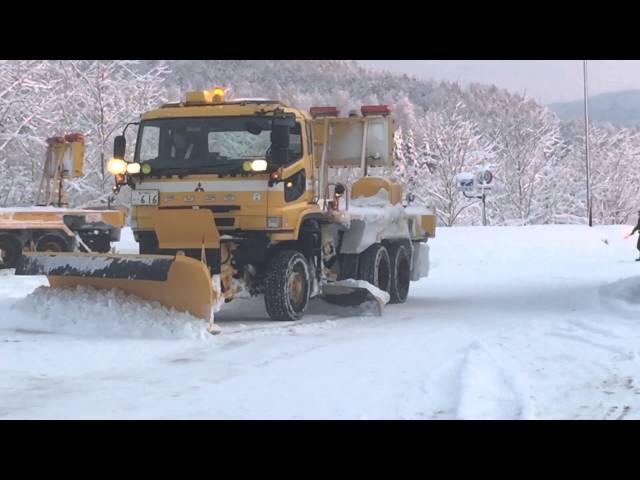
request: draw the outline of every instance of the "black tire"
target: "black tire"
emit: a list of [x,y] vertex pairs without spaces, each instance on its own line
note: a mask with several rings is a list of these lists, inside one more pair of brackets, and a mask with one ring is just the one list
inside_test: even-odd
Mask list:
[[309,302],[311,286],[311,281],[307,259],[300,253],[294,250],[281,250],[275,252],[268,264],[265,280],[265,290],[264,294],[266,310],[272,320],[281,321],[293,321],[302,318]]
[[[111,244],[108,238],[101,238],[97,239],[95,238],[83,238],[81,237],[83,241],[92,252],[103,253],[109,253],[111,250]],[[81,244],[79,247],[80,251],[85,252],[87,251]]]
[[0,247],[2,257],[2,261],[0,263],[0,269],[7,268],[15,268],[22,254],[22,243],[16,236],[9,234],[0,234]]
[[400,242],[395,242],[389,246],[389,252],[391,271],[391,287],[389,291],[391,304],[395,304],[404,303],[408,296],[411,277],[411,256],[409,247],[406,243]]
[[88,245],[92,250],[92,251],[100,253],[109,253],[111,250],[111,244],[109,240],[110,239],[103,239],[105,238],[94,241],[93,244],[88,244]]
[[389,254],[386,248],[380,244],[374,244],[360,254],[359,265],[359,278],[366,281],[382,290],[389,292],[391,281],[391,268]]
[[36,251],[41,252],[68,252],[73,251],[73,247],[71,242],[61,235],[53,234],[46,234],[39,238],[35,245]]

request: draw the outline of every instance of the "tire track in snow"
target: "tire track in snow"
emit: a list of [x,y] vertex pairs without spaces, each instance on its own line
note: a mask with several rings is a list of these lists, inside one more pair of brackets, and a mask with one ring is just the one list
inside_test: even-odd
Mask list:
[[498,361],[495,354],[490,353],[487,348],[475,341],[467,349],[459,376],[460,388],[456,415],[458,419],[517,419],[531,417],[531,409],[522,390],[516,383],[515,377],[518,372],[510,372],[505,369],[506,362]]
[[548,335],[574,341],[583,343],[596,348],[607,351],[613,354],[620,355],[629,355],[629,353],[625,350],[611,345],[603,344],[585,337],[579,334],[565,333],[569,331],[561,331],[559,328],[558,331],[552,331],[548,333]]
[[568,320],[569,324],[579,329],[585,330],[589,332],[606,338],[615,339],[621,339],[622,337],[608,330],[601,328],[595,326],[582,320]]

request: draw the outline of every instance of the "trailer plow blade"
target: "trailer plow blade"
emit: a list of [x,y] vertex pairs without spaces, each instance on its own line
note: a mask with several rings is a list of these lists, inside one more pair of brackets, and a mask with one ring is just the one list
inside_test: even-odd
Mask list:
[[214,302],[217,295],[213,288],[210,273],[205,264],[197,260],[181,255],[172,256],[158,255],[71,253],[27,253],[22,256],[16,268],[15,275],[46,275],[52,288],[61,287],[86,286],[102,289],[119,289],[146,300],[156,301],[163,305],[211,322]]
[[378,307],[378,313],[382,313],[383,308],[390,298],[388,293],[363,280],[346,279],[322,285],[322,298],[328,302],[336,305],[345,306],[355,306],[360,305],[366,302],[375,302]]

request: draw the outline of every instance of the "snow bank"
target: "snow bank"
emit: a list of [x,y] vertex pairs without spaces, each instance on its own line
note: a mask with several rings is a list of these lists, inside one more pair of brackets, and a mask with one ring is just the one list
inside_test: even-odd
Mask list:
[[169,309],[156,302],[149,302],[116,289],[106,290],[80,286],[73,288],[53,288],[41,286],[28,296],[16,303],[0,321],[0,327],[6,327],[91,337],[164,338],[208,339],[212,337],[206,332],[206,323],[188,314]]
[[603,301],[606,305],[620,313],[627,313],[636,319],[640,312],[640,276],[625,279],[608,284],[604,286],[600,289],[600,294]]
[[580,225],[535,225],[537,226],[513,227],[492,226],[482,227],[440,227],[437,232],[437,240],[431,244],[431,254],[434,264],[467,262],[480,263],[491,265],[496,263],[507,264],[516,262],[521,266],[543,266],[552,262],[590,263],[595,260],[608,261],[615,261],[620,250],[635,247],[635,241],[622,239],[632,229],[626,225],[588,227]]

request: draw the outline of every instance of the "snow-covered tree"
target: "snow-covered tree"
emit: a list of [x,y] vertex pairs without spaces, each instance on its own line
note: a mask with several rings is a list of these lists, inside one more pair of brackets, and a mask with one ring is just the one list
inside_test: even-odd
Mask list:
[[[394,169],[371,169],[370,173],[395,176],[422,203],[436,204],[441,224],[477,223],[480,218],[477,201],[464,198],[452,184],[456,172],[472,170],[489,158],[499,188],[487,199],[488,214],[491,224],[574,223],[586,222],[586,201],[583,123],[560,121],[552,112],[530,99],[491,85],[469,85],[421,80],[408,76],[366,70],[352,61],[255,60],[181,61],[0,61],[0,172],[6,181],[0,182],[0,205],[30,205],[35,199],[47,137],[78,131],[86,137],[85,178],[70,182],[73,205],[105,202],[112,179],[103,175],[102,162],[110,157],[113,138],[128,121],[137,121],[140,113],[168,100],[183,100],[185,91],[221,85],[228,87],[228,97],[262,97],[278,99],[307,110],[312,105],[335,105],[344,114],[365,104],[387,103],[392,106],[397,125]],[[592,125],[592,175],[594,220],[598,223],[624,223],[640,206],[640,199],[633,187],[637,182],[638,131],[596,124]],[[359,174],[357,169],[336,171],[332,177],[349,185]],[[129,146],[135,129],[129,128]]]
[[[476,124],[465,118],[463,105],[457,104],[450,112],[430,112],[418,121],[420,145],[417,154],[413,178],[408,179],[409,190],[413,190],[417,198],[425,204],[429,198],[434,205],[440,222],[444,225],[451,226],[464,220],[471,221],[469,208],[477,205],[477,201],[468,199],[457,190],[456,181],[457,174],[477,168],[492,157],[493,145],[477,132]],[[472,214],[477,219],[477,211]]]
[[[83,178],[71,183],[76,192],[77,201],[83,203],[104,203],[110,192],[109,185],[111,181],[105,165],[111,154],[113,138],[120,133],[127,123],[138,121],[141,113],[155,107],[164,100],[164,89],[163,82],[168,69],[162,64],[146,68],[137,61],[88,61],[59,61],[54,64],[55,71],[64,81],[64,91],[59,92],[58,111],[60,115],[60,127],[64,132],[79,131],[85,135],[86,142],[85,159],[85,174]],[[128,129],[129,140],[133,140],[133,129]]]
[[32,197],[33,187],[41,173],[45,142],[41,132],[50,127],[54,123],[50,117],[50,109],[56,86],[56,80],[51,78],[49,70],[50,63],[43,61],[2,60],[0,64],[0,170],[3,180],[0,184],[0,205],[4,206],[28,202]]

